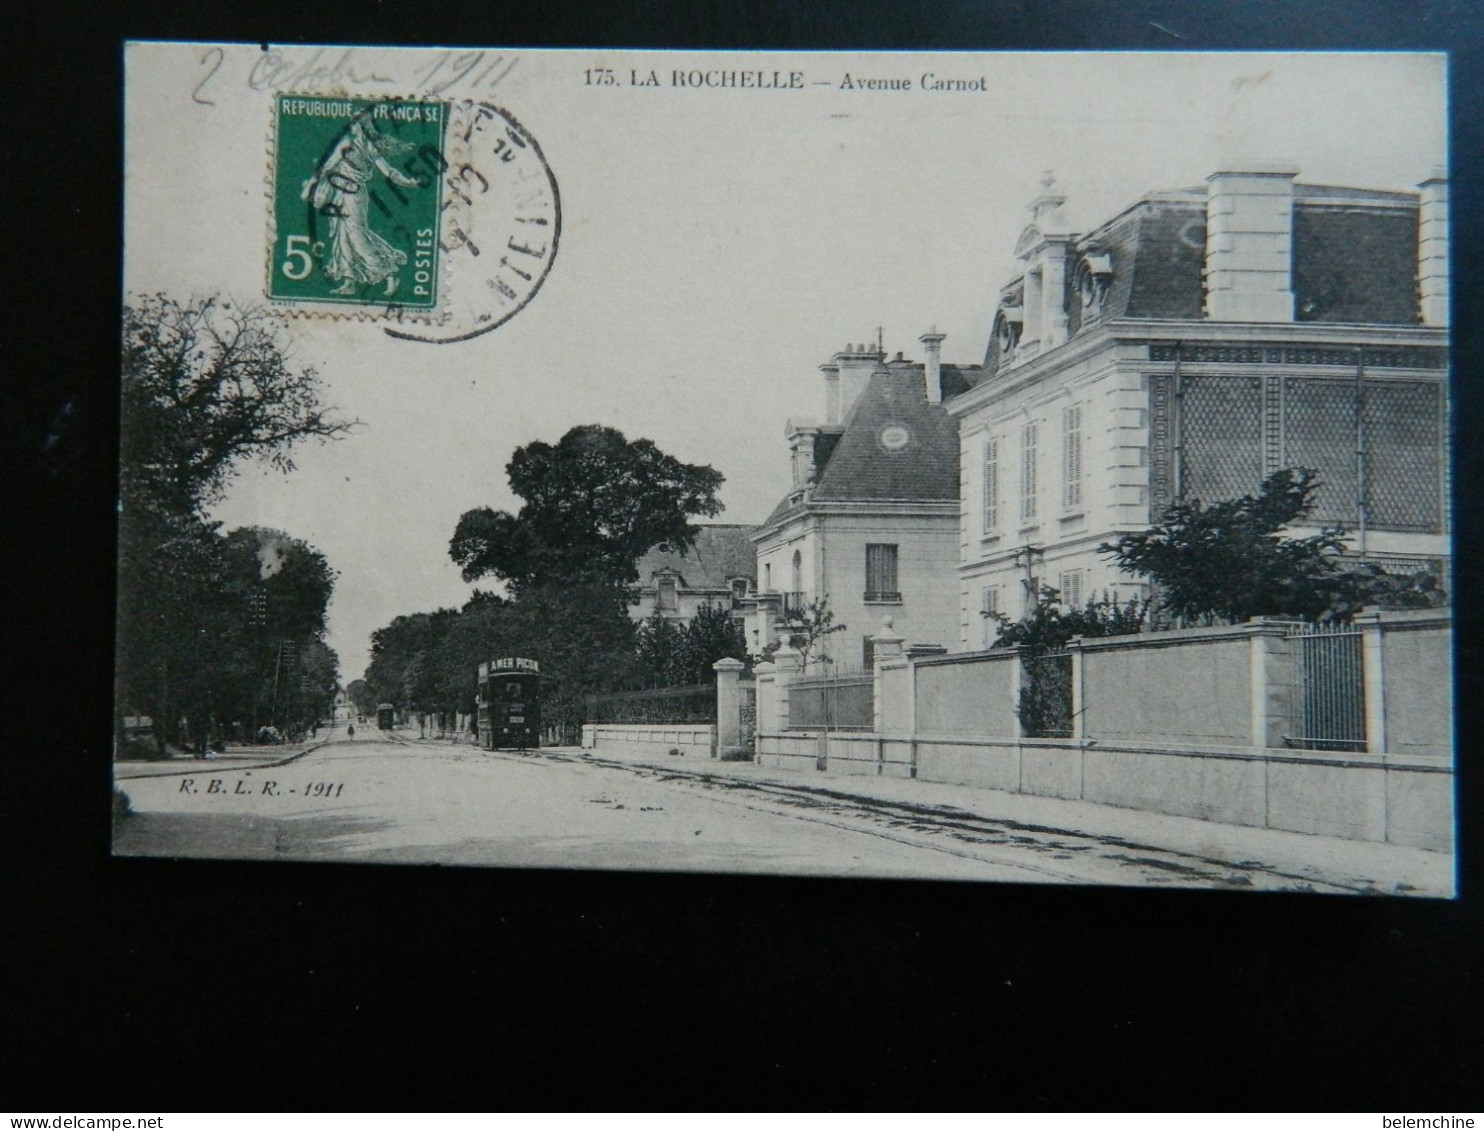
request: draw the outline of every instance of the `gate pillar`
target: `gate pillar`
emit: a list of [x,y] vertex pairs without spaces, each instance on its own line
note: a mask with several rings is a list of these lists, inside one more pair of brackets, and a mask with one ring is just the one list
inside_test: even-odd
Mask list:
[[1354,616],[1353,623],[1361,631],[1366,752],[1385,754],[1387,749],[1387,728],[1385,708],[1384,632],[1382,626],[1380,609],[1367,608]]
[[742,755],[740,742],[741,722],[741,674],[745,666],[741,661],[731,658],[724,658],[711,665],[716,674],[716,743],[711,756],[724,760],[738,760]]
[[1251,745],[1256,749],[1281,748],[1295,711],[1294,688],[1296,677],[1292,644],[1290,638],[1294,625],[1290,622],[1269,618],[1255,617],[1247,621],[1251,631],[1250,645]]

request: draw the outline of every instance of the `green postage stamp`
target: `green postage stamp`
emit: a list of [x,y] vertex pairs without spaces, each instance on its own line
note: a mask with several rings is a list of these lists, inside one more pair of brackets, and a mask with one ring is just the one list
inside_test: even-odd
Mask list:
[[443,102],[277,94],[274,101],[276,143],[272,160],[272,230],[267,291],[271,299],[302,308],[374,308],[390,312],[436,311],[439,301],[441,191],[447,163],[443,153],[449,106]]

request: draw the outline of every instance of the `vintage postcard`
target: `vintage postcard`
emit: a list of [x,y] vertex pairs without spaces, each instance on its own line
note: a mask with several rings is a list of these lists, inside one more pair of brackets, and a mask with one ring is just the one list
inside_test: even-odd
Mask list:
[[126,45],[126,167],[114,851],[117,855],[913,878],[1451,897],[1454,893],[1446,57],[1426,54],[776,53],[365,48],[138,42]]

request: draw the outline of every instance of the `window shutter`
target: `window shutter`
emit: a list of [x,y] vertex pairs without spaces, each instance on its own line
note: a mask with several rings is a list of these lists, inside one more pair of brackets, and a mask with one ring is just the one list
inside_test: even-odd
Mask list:
[[1022,433],[1021,518],[1025,520],[1037,517],[1037,495],[1038,425],[1034,422],[1023,425]]
[[999,526],[998,502],[999,494],[999,438],[992,438],[986,441],[984,453],[983,514],[983,531],[987,534],[997,531]]
[[1062,573],[1060,580],[1061,600],[1062,608],[1069,611],[1081,608],[1083,604],[1082,591],[1082,572],[1078,570]]
[[1074,405],[1063,410],[1064,437],[1064,506],[1075,507],[1082,504],[1082,406]]
[[999,590],[998,586],[986,586],[981,589],[981,615],[983,620],[982,643],[985,648],[992,647],[1001,627],[997,619]]

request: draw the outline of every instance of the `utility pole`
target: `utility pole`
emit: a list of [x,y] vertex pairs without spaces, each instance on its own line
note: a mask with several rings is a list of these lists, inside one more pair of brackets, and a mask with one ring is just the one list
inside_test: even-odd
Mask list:
[[256,743],[259,727],[259,708],[261,685],[262,632],[267,616],[267,591],[260,583],[252,587],[247,594],[251,649],[250,677],[252,681],[252,704],[248,742]]
[[1028,542],[1014,551],[1013,558],[1015,564],[1023,569],[1025,575],[1022,584],[1026,597],[1026,613],[1033,609],[1039,597],[1035,574],[1033,572],[1035,559],[1044,560],[1044,548]]

